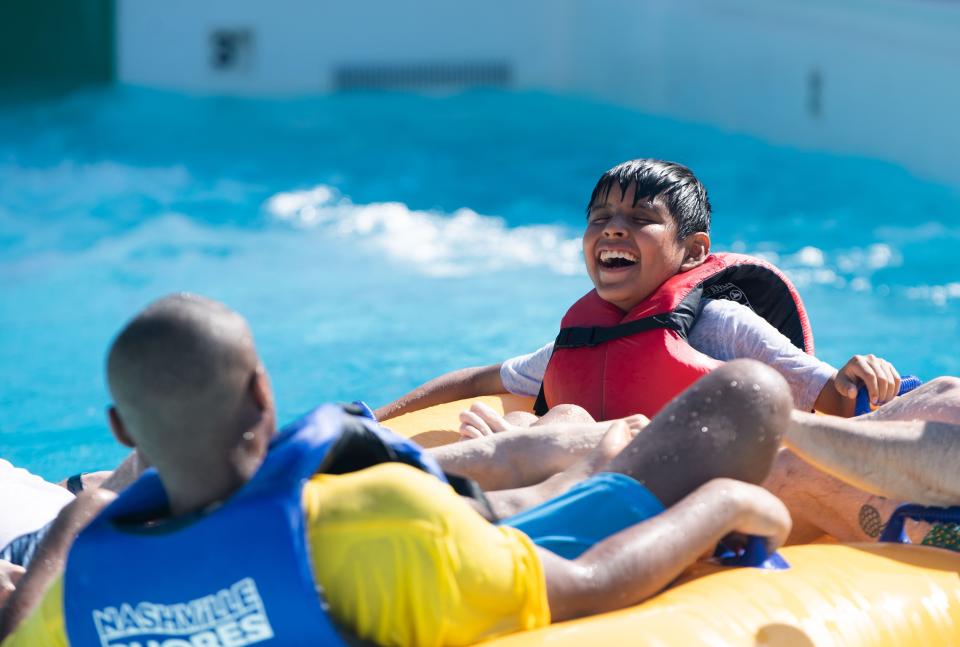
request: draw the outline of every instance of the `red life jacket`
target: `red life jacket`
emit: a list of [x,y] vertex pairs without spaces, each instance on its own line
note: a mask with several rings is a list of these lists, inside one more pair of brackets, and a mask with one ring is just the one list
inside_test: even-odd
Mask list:
[[813,354],[813,339],[805,309],[795,288],[778,269],[766,261],[745,255],[723,253],[710,255],[700,266],[672,277],[628,313],[602,299],[594,289],[574,304],[565,314],[534,410],[541,416],[554,404],[567,403],[582,406],[597,420],[615,419],[638,413],[651,417],[692,383],[722,363],[692,348],[687,342],[687,336],[695,321],[702,298],[733,300],[751,308],[807,353]]

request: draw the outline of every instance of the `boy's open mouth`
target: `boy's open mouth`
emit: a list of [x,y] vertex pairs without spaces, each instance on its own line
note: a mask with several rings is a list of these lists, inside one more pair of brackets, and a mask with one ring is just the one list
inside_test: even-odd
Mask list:
[[636,264],[640,260],[637,256],[629,252],[620,250],[601,250],[598,255],[598,264],[605,269],[612,269],[628,267]]

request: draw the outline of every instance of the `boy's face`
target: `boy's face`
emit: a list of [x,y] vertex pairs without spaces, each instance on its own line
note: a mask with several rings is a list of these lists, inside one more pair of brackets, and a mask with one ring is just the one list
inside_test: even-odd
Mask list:
[[652,293],[665,281],[679,272],[686,258],[686,246],[676,238],[677,228],[674,218],[658,201],[649,202],[641,201],[633,205],[634,188],[631,184],[621,197],[620,186],[613,186],[605,200],[591,205],[583,238],[583,251],[587,271],[600,297],[628,312]]

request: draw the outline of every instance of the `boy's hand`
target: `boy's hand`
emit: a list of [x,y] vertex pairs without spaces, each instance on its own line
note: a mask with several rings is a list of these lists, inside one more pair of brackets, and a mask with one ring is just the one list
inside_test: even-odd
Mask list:
[[891,363],[872,354],[866,355],[855,355],[839,370],[833,384],[838,392],[844,397],[852,400],[856,398],[858,389],[861,383],[866,386],[872,405],[878,406],[890,401],[897,395],[900,387],[900,376]]
[[0,560],[0,609],[4,606],[7,600],[16,588],[16,585],[25,572],[24,568],[4,560]]
[[792,522],[789,512],[781,500],[762,487],[726,478],[720,478],[710,481],[706,486],[717,491],[719,495],[730,502],[730,509],[733,515],[730,531],[736,533],[761,536],[767,539],[768,552],[773,553],[786,541],[792,527]]

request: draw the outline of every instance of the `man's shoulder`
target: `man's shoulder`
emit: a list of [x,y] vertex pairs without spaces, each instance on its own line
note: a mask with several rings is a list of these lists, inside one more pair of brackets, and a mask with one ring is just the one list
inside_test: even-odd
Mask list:
[[341,474],[330,474],[320,473],[313,476],[307,483],[307,487],[313,488],[344,487],[352,488],[361,487],[391,487],[399,489],[405,489],[409,487],[420,487],[425,482],[439,483],[437,478],[418,468],[401,462],[387,461],[358,470]]
[[383,521],[415,517],[421,519],[438,517],[461,503],[451,488],[432,475],[414,467],[402,463],[387,462],[354,472],[339,475],[319,474],[309,480],[305,486],[303,497],[308,517],[322,516],[325,521],[359,521],[363,519]]

